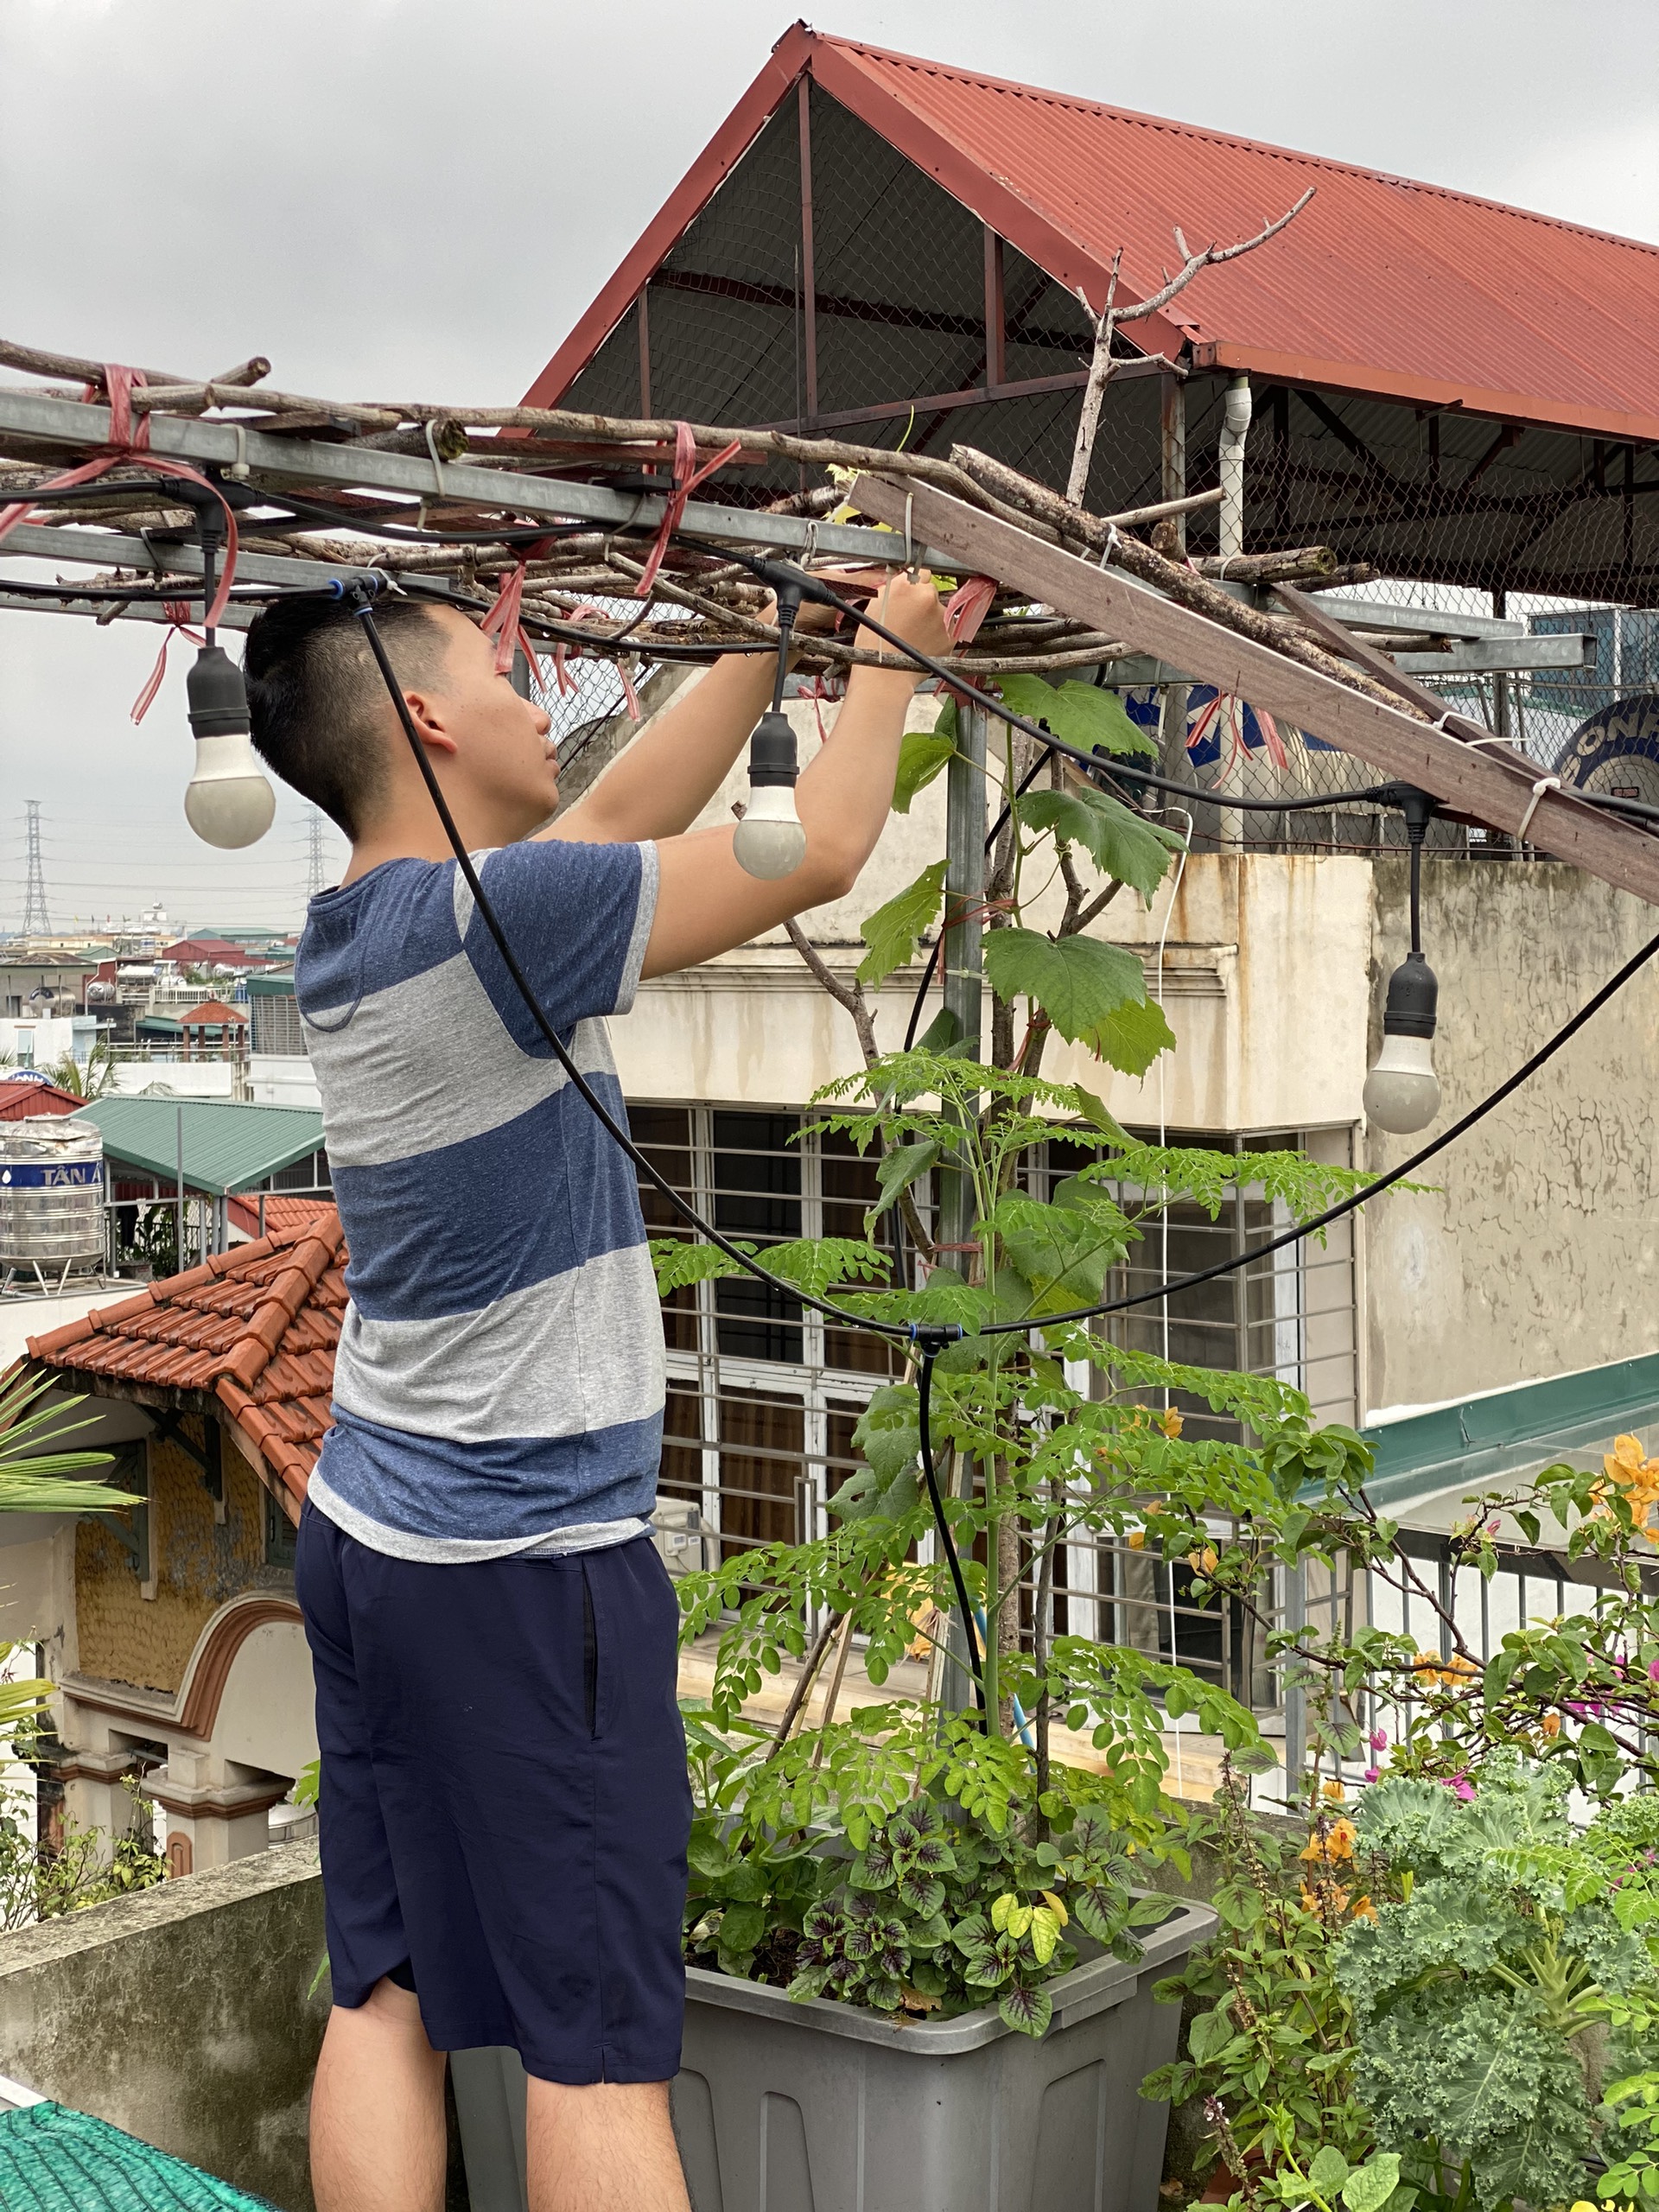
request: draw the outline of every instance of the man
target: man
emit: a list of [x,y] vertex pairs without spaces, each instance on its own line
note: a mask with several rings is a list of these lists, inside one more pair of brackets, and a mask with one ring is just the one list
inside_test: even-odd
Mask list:
[[[452,2048],[514,2044],[527,2067],[531,2212],[686,2212],[666,2087],[677,2069],[683,1991],[680,1927],[690,1804],[676,1694],[676,1599],[649,1536],[664,1403],[661,1324],[631,1164],[568,1082],[517,994],[459,872],[355,613],[298,599],[272,606],[251,627],[245,662],[255,743],[275,771],[339,823],[353,846],[343,884],[312,900],[296,971],[350,1259],[334,1412],[299,1531],[296,1577],[316,1678],[327,1938],[334,2000],[313,2091],[311,2154],[318,2212],[438,2212],[444,2190],[443,2054]],[[519,963],[583,1072],[622,1114],[602,1018],[627,1011],[639,981],[697,963],[851,888],[886,823],[914,676],[900,669],[857,668],[833,730],[797,786],[806,858],[782,880],[755,880],[735,864],[732,827],[689,830],[736,759],[767,699],[773,667],[765,655],[718,662],[559,820],[549,718],[495,671],[493,644],[458,610],[394,600],[376,613],[413,722]],[[931,577],[885,588],[887,626],[935,655],[950,651]]]

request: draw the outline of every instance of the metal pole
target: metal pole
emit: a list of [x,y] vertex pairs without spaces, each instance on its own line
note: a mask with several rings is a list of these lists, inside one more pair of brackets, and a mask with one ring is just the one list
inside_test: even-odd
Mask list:
[[175,1271],[182,1272],[185,1266],[183,1244],[184,1222],[184,1146],[182,1104],[176,1108],[175,1133],[176,1192],[175,1197]]
[[[947,866],[942,970],[944,1008],[955,1017],[958,1038],[966,1042],[971,1058],[980,1057],[982,1027],[982,904],[985,893],[986,764],[988,719],[983,709],[963,704],[958,708],[957,750],[947,766]],[[948,1246],[963,1244],[971,1238],[976,1207],[971,1179],[948,1169],[940,1177],[939,1242]]]
[[[981,1056],[982,1029],[982,907],[985,883],[987,715],[981,708],[963,704],[958,707],[957,747],[947,766],[947,864],[944,933],[942,957],[944,1002],[972,1058]],[[940,1170],[937,1237],[944,1247],[964,1245],[970,1240],[977,1210],[972,1179],[957,1170]],[[963,1625],[953,1611],[948,1642],[954,1662],[943,1668],[939,1700],[945,1710],[964,1710],[974,1702]],[[970,1462],[957,1459],[950,1486],[957,1492],[970,1478]],[[966,1269],[971,1254],[948,1250],[944,1262]]]
[[[1285,1794],[1287,1800],[1292,1798],[1300,1783],[1306,1759],[1306,1693],[1301,1687],[1287,1680],[1283,1694],[1285,1724]],[[1306,1568],[1300,1563],[1283,1569],[1284,1586],[1283,1624],[1287,1630],[1299,1631],[1306,1625]]]

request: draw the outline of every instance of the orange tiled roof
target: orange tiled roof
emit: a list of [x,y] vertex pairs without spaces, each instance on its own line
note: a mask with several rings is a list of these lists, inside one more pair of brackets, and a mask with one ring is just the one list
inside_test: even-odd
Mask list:
[[256,1192],[250,1194],[230,1193],[226,1198],[230,1221],[251,1240],[262,1233],[260,1199],[264,1197],[264,1235],[302,1226],[334,1210],[327,1198]]
[[331,1206],[311,1220],[285,1227],[28,1343],[29,1357],[38,1364],[94,1380],[203,1392],[218,1399],[291,1517],[296,1520],[323,1435],[329,1426],[334,1358],[346,1297],[343,1274],[346,1255],[338,1214]]

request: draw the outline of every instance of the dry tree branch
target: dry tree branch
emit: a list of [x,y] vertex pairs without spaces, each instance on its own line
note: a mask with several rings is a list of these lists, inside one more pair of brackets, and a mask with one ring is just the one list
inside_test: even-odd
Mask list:
[[1077,294],[1093,329],[1095,340],[1088,380],[1084,391],[1066,493],[1068,503],[1079,507],[1083,503],[1105,389],[1112,371],[1111,346],[1118,325],[1143,319],[1160,311],[1206,267],[1224,264],[1258,248],[1287,226],[1315,194],[1311,186],[1292,207],[1251,238],[1224,248],[1214,242],[1196,253],[1189,248],[1179,225],[1174,229],[1175,244],[1184,257],[1182,268],[1155,293],[1139,302],[1120,308],[1115,304],[1122,249],[1114,254],[1105,300],[1097,314],[1080,287]]

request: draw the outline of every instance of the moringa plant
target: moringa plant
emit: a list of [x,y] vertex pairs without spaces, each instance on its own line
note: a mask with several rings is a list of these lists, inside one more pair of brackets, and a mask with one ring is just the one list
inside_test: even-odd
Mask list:
[[[864,1465],[829,1501],[834,1526],[810,1542],[762,1545],[681,1583],[686,1637],[720,1628],[711,1701],[689,1718],[696,1796],[690,1955],[792,1987],[895,2010],[959,2009],[995,1995],[1010,2025],[1041,2032],[1040,1986],[1072,1960],[1071,1936],[1131,1948],[1135,1914],[1123,1854],[1179,1851],[1179,1816],[1165,1796],[1165,1729],[1187,1713],[1234,1752],[1261,1751],[1256,1721],[1227,1687],[1154,1649],[1051,1630],[1057,1557],[1068,1544],[1103,1544],[1189,1571],[1197,1606],[1241,1591],[1259,1608],[1271,1568],[1347,1541],[1351,1515],[1337,1486],[1363,1478],[1367,1452],[1352,1432],[1314,1427],[1306,1398],[1285,1382],[1180,1364],[1065,1314],[1094,1303],[1173,1204],[1218,1213],[1243,1177],[1299,1220],[1316,1214],[1360,1179],[1288,1151],[1236,1155],[1137,1141],[1084,1084],[1046,1081],[1039,1070],[1049,1034],[1082,1044],[1109,1065],[1139,1075],[1173,1041],[1136,953],[1089,932],[1125,888],[1150,901],[1181,842],[1109,791],[1055,766],[1041,788],[1035,748],[1012,738],[999,765],[1005,806],[993,850],[984,966],[995,996],[989,1059],[971,1057],[942,1019],[912,1050],[882,1052],[865,990],[910,961],[944,902],[943,860],[862,925],[868,952],[854,985],[836,978],[797,932],[797,944],[857,1022],[866,1065],[819,1094],[820,1122],[874,1160],[877,1191],[862,1236],[768,1247],[770,1269],[849,1312],[935,1332],[905,1377],[875,1390],[854,1433]],[[1148,747],[1111,693],[1005,677],[1021,710],[1109,758]],[[907,1652],[929,1660],[929,1696],[834,1713],[848,1647],[855,1635],[878,1688]],[[936,729],[906,738],[894,795],[901,809],[952,756],[957,740],[948,706]],[[654,1248],[663,1291],[741,1271],[713,1246],[664,1240]],[[940,1250],[924,1225],[925,1192],[946,1175],[972,1199],[965,1248]],[[775,1733],[744,1716],[745,1701],[790,1658],[804,1664],[787,1714]],[[897,1209],[920,1261],[917,1281],[897,1277],[878,1229]],[[1234,1437],[1187,1436],[1175,1396],[1220,1414]],[[1053,1757],[1056,1726],[1087,1733],[1100,1770]],[[799,1726],[811,1685],[833,1651],[832,1693],[817,1726]],[[1066,896],[1053,927],[1033,926],[1032,898],[1056,877]]]

